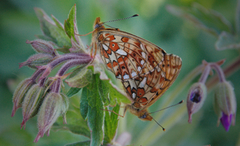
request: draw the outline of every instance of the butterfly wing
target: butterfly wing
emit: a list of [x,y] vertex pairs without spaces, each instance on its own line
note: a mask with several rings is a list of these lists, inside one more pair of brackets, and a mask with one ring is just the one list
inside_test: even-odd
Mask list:
[[164,58],[166,52],[157,46],[141,38],[131,34],[124,32],[112,29],[103,29],[105,30],[100,30],[97,34],[98,48],[100,48],[100,52],[102,57],[102,59],[105,63],[108,69],[112,71],[118,79],[124,80],[133,79],[141,76],[145,76],[156,69],[159,70]]
[[97,47],[100,51],[102,59],[105,63],[108,69],[114,73],[117,78],[121,79],[124,87],[128,95],[133,99],[134,103],[134,107],[140,109],[146,108],[153,104],[156,100],[162,96],[164,92],[168,89],[175,80],[179,73],[181,68],[182,64],[181,58],[175,55],[171,54],[167,54],[164,50],[157,46],[141,38],[126,32],[121,31],[113,29],[102,29],[97,32],[95,38]]
[[171,55],[167,55],[169,54],[165,55],[164,60],[161,66],[160,65],[160,70],[155,69],[153,72],[151,72],[145,76],[144,77],[140,77],[133,79],[126,80],[122,80],[124,88],[126,89],[127,93],[135,102],[134,104],[135,108],[141,109],[146,108],[152,105],[156,100],[162,96],[164,92],[168,89],[175,80],[179,73],[181,68],[181,59],[177,56],[170,54]]

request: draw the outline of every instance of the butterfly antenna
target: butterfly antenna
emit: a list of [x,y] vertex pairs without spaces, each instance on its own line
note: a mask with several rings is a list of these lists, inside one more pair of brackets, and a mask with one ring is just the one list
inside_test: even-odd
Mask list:
[[165,128],[160,124],[152,117],[153,120],[161,127],[164,132],[165,130]]
[[184,102],[183,101],[182,99],[181,101],[175,104],[164,108],[154,112],[148,113],[150,114],[158,112],[166,109],[180,104]]
[[135,14],[129,17],[118,19],[108,21],[101,23],[103,24],[107,23],[112,22],[123,20],[135,17],[140,16],[137,14]]

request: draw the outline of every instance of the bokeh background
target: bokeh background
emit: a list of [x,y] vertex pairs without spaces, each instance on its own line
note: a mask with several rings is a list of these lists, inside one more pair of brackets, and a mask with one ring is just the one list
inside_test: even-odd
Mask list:
[[[77,11],[77,21],[80,34],[85,34],[93,30],[92,26],[96,17],[100,16],[102,21],[106,21],[130,16],[137,13],[141,16],[132,19],[110,23],[109,25],[144,38],[163,48],[166,52],[175,54],[181,57],[183,61],[182,71],[173,86],[154,105],[149,108],[150,111],[155,111],[167,106],[161,104],[161,100],[167,100],[169,94],[174,91],[180,81],[194,68],[204,59],[209,62],[213,62],[226,58],[225,66],[232,58],[236,58],[239,54],[234,50],[216,51],[214,45],[217,38],[201,30],[191,23],[187,21],[172,15],[166,9],[166,5],[172,5],[190,7],[193,2],[197,2],[206,8],[210,8],[219,12],[229,20],[234,25],[237,0],[177,0],[77,0],[1,0],[0,5],[0,145],[19,146],[24,146],[61,145],[88,139],[82,136],[76,135],[64,130],[52,131],[49,137],[45,136],[37,143],[32,143],[37,133],[37,127],[36,116],[28,121],[25,130],[20,128],[20,124],[22,120],[21,109],[17,111],[14,117],[11,117],[12,103],[12,95],[17,83],[32,74],[33,70],[26,67],[19,69],[18,63],[25,61],[28,57],[34,53],[30,45],[26,44],[26,40],[34,40],[36,34],[42,34],[39,23],[34,11],[34,7],[42,8],[48,15],[53,15],[63,23],[66,18],[71,7],[76,3]],[[128,113],[126,117],[120,119],[118,135],[125,131],[131,133],[132,139],[130,144],[135,145],[202,145],[240,145],[240,116],[238,111],[236,117],[236,125],[231,127],[227,133],[222,126],[216,127],[217,123],[217,117],[214,112],[213,107],[213,98],[214,94],[210,91],[202,109],[193,116],[193,123],[188,125],[186,113],[181,118],[173,119],[175,122],[174,126],[165,127],[167,132],[163,132],[157,124],[153,122],[144,122],[140,120],[135,116]],[[240,104],[240,76],[240,71],[238,71],[226,79],[231,81],[235,88],[235,92],[238,104]],[[178,102],[182,99],[186,100],[189,84],[181,95],[179,94],[174,101]],[[164,111],[161,120],[157,119],[159,123],[170,113],[177,112],[177,107],[172,108]],[[91,35],[81,37],[85,45],[89,45],[91,40]],[[178,106],[186,106],[184,104]],[[196,79],[191,82],[196,82]]]

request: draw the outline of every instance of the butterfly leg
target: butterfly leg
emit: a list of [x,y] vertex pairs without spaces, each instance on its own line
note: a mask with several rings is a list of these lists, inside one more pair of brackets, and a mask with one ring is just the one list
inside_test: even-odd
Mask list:
[[117,113],[116,112],[111,110],[103,109],[102,110],[111,112],[123,118],[125,117],[126,112],[128,108],[128,106],[125,106],[124,112],[123,115],[121,115]]
[[124,118],[125,115],[121,115],[115,112],[115,111],[105,109],[101,109],[103,110],[111,112],[123,118]]

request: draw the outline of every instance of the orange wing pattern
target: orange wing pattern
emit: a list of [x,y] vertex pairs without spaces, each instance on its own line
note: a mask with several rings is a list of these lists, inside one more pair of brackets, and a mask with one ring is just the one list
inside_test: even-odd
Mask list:
[[167,53],[157,46],[143,39],[128,33],[110,29],[110,30],[106,29],[98,32],[98,47],[100,48],[100,52],[103,60],[107,66],[107,68],[113,72],[118,79],[124,80],[133,79],[142,76],[144,76],[155,70],[155,69],[160,70],[160,66],[164,60],[163,56]]
[[132,98],[134,102],[130,105],[126,106],[132,113],[138,116],[142,119],[151,120],[151,116],[147,112],[147,108],[153,104],[171,85],[174,82],[180,71],[182,64],[181,58],[175,55],[171,54],[167,54],[164,50],[157,46],[151,43],[146,40],[132,34],[115,29],[105,28],[99,17],[95,21],[92,42],[92,46],[95,50],[100,50],[100,52],[102,59],[106,65],[106,67],[110,70],[115,74],[116,78],[121,79],[124,87],[128,95]]
[[170,54],[171,55],[166,54],[164,58],[164,61],[160,67],[160,70],[155,69],[154,71],[145,76],[127,80],[122,80],[123,85],[125,88],[128,95],[135,101],[134,106],[137,109],[143,109],[147,108],[153,104],[159,98],[163,95],[163,94],[170,86],[175,80],[178,75],[181,68],[181,59],[177,56]]

